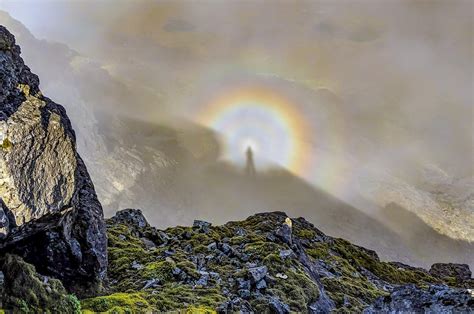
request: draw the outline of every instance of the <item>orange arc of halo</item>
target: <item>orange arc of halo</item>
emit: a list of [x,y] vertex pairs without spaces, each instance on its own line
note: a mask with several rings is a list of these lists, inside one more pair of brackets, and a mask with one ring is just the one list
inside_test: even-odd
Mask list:
[[223,93],[213,99],[205,105],[203,110],[198,114],[198,122],[208,127],[212,128],[215,123],[226,110],[232,109],[244,103],[255,103],[264,108],[273,111],[284,122],[292,144],[292,151],[290,152],[289,164],[286,166],[290,171],[300,175],[305,174],[310,166],[310,154],[308,146],[312,135],[310,126],[303,115],[298,111],[297,106],[290,101],[285,97],[268,88],[256,87],[241,88]]

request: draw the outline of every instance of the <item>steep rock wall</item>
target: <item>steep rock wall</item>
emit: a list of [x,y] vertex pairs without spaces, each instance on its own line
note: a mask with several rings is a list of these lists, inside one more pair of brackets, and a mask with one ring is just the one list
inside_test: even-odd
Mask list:
[[106,248],[106,234],[102,209],[87,170],[76,150],[76,143],[74,131],[63,107],[43,96],[39,89],[39,80],[23,62],[20,56],[20,48],[15,44],[15,40],[5,27],[0,26],[0,249],[0,253],[12,252],[21,256],[27,261],[35,265],[39,272],[62,280],[68,289],[80,295],[90,295],[99,291],[106,274],[107,257]]

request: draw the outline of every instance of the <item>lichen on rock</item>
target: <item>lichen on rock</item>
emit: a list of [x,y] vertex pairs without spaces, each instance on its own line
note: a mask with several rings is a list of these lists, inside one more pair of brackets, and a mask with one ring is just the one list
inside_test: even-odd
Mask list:
[[70,205],[75,188],[76,155],[72,140],[65,131],[59,114],[51,112],[47,118],[42,111],[46,104],[45,101],[30,95],[27,87],[19,87],[23,92],[26,99],[6,121],[0,121],[2,134],[11,143],[9,150],[0,150],[0,194],[5,205],[9,210],[12,218],[11,225],[18,227],[45,215],[62,211],[66,207]]

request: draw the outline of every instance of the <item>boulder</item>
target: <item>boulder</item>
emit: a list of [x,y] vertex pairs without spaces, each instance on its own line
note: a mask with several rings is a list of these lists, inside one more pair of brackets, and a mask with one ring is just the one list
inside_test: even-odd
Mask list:
[[124,209],[117,212],[114,216],[109,219],[109,222],[115,224],[125,224],[136,229],[140,229],[145,228],[150,226],[146,219],[143,215],[141,209]]
[[460,281],[467,280],[471,279],[472,273],[468,265],[464,264],[446,263],[436,263],[431,266],[429,273],[435,277],[442,278],[453,277]]
[[280,250],[279,254],[280,258],[284,259],[288,258],[293,255],[294,255],[293,251],[291,250]]
[[257,283],[263,279],[264,279],[267,274],[268,270],[267,266],[260,266],[258,267],[253,267],[248,269],[250,276],[251,274],[251,279],[253,283]]
[[194,220],[193,224],[193,228],[194,228],[199,231],[204,233],[208,233],[210,229],[211,225],[211,223],[204,221],[198,220]]
[[278,297],[270,297],[269,302],[269,306],[271,310],[272,314],[273,313],[283,314],[290,313],[290,307],[286,304],[281,301]]
[[[148,222],[140,209],[129,209],[131,208],[118,211],[115,215],[107,220],[107,224],[110,228],[116,225],[123,225],[127,226],[129,231],[135,236],[139,237],[140,239],[148,249],[152,249],[159,245],[167,242],[172,239],[164,232],[159,230],[154,227],[150,226]],[[169,256],[173,255],[173,253],[170,253]]]
[[24,63],[20,55],[20,47],[15,44],[15,39],[4,26],[0,26],[0,254],[11,252],[23,257],[25,261],[34,265],[39,273],[60,279],[68,290],[82,296],[94,294],[99,291],[106,276],[107,258],[106,248],[107,240],[102,208],[96,196],[95,190],[84,163],[76,151],[75,135],[64,108],[42,95],[39,89],[39,79]]
[[278,228],[277,229],[275,233],[282,241],[290,245],[292,244],[292,232],[291,227],[285,224],[284,224]]

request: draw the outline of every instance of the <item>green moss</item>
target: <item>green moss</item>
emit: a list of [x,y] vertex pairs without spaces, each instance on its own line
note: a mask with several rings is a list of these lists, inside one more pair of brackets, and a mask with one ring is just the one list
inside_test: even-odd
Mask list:
[[461,284],[457,278],[453,277],[444,277],[443,280],[447,285],[455,287],[460,285]]
[[218,313],[213,309],[205,307],[190,307],[184,311],[184,313],[189,314],[213,314]]
[[136,248],[144,248],[144,244],[137,236],[133,234],[129,227],[123,224],[119,224],[108,227],[108,245],[111,247],[122,248],[126,249],[131,247]]
[[182,259],[180,262],[176,263],[176,267],[177,267],[182,270],[188,275],[192,277],[194,279],[199,279],[200,275],[197,270],[195,264],[185,259]]
[[230,239],[230,245],[239,245],[243,243],[246,243],[247,241],[246,237],[242,236],[235,236]]
[[194,246],[201,245],[207,245],[215,241],[205,233],[193,233],[191,238],[189,242],[191,244]]
[[356,278],[343,276],[336,278],[322,278],[322,282],[326,290],[335,303],[337,307],[342,307],[344,303],[344,296],[350,297],[353,301],[352,307],[353,306],[362,308],[357,309],[353,308],[353,310],[361,310],[368,304],[372,303],[377,298],[386,294],[364,278]]
[[306,229],[295,230],[295,235],[303,239],[312,239],[316,237],[317,235],[315,231],[314,230]]
[[149,312],[154,310],[146,300],[141,293],[117,293],[107,296],[102,296],[83,300],[81,303],[83,309],[92,311],[96,312],[107,313],[142,313]]
[[68,294],[60,281],[56,279],[49,278],[46,280],[36,272],[35,267],[25,262],[19,257],[14,255],[6,254],[4,259],[3,270],[5,277],[3,306],[8,309],[25,313],[80,313],[80,305],[76,297]]
[[390,264],[391,263],[382,262],[370,255],[365,250],[351,244],[347,241],[342,239],[334,239],[334,250],[342,257],[348,261],[358,269],[364,268],[370,271],[380,278],[394,284],[403,284],[412,283],[420,285],[427,283],[439,283],[439,280],[422,271],[398,268]]
[[166,235],[167,234],[171,237],[173,237],[184,238],[186,233],[190,233],[194,232],[192,228],[193,227],[189,227],[177,226],[178,227],[168,228],[165,231]]
[[35,311],[32,309],[30,309],[30,307],[26,301],[22,299],[18,299],[17,307],[21,313],[29,313]]
[[145,265],[141,272],[141,277],[146,280],[149,279],[158,279],[163,282],[165,281],[169,281],[174,278],[172,272],[176,265],[176,264],[170,260],[165,260],[163,261],[158,261],[149,263]]
[[307,305],[317,300],[319,293],[319,289],[315,283],[307,276],[303,270],[295,270],[288,270],[283,274],[287,275],[287,279],[276,278],[275,282],[269,285],[268,291],[277,296],[284,302],[289,305],[292,311],[301,312],[307,312]]
[[230,238],[234,236],[235,234],[234,230],[231,228],[229,228],[225,225],[221,225],[223,226],[213,226],[211,229],[212,232],[216,232],[221,240],[224,238]]
[[200,253],[204,254],[208,253],[208,249],[206,245],[198,244],[198,245],[194,247],[194,253]]
[[70,304],[71,306],[71,311],[74,313],[81,313],[81,304],[79,300],[75,295],[70,294],[66,296],[66,302]]
[[252,242],[245,245],[244,248],[244,253],[254,256],[258,256],[261,259],[265,258],[268,254],[278,253],[281,247],[277,244],[272,242],[261,241],[261,240],[257,242]]
[[173,284],[167,284],[160,288],[159,293],[155,294],[150,294],[148,297],[150,304],[153,304],[158,311],[168,311],[180,309],[186,309],[192,307],[211,309],[215,309],[220,304],[227,299],[223,296],[222,297],[220,290],[216,288],[206,288],[194,287],[172,283]]
[[318,244],[313,244],[313,246],[312,247],[307,249],[306,251],[308,255],[315,259],[323,259],[327,258],[330,254],[328,245],[326,244],[328,243],[316,243]]

